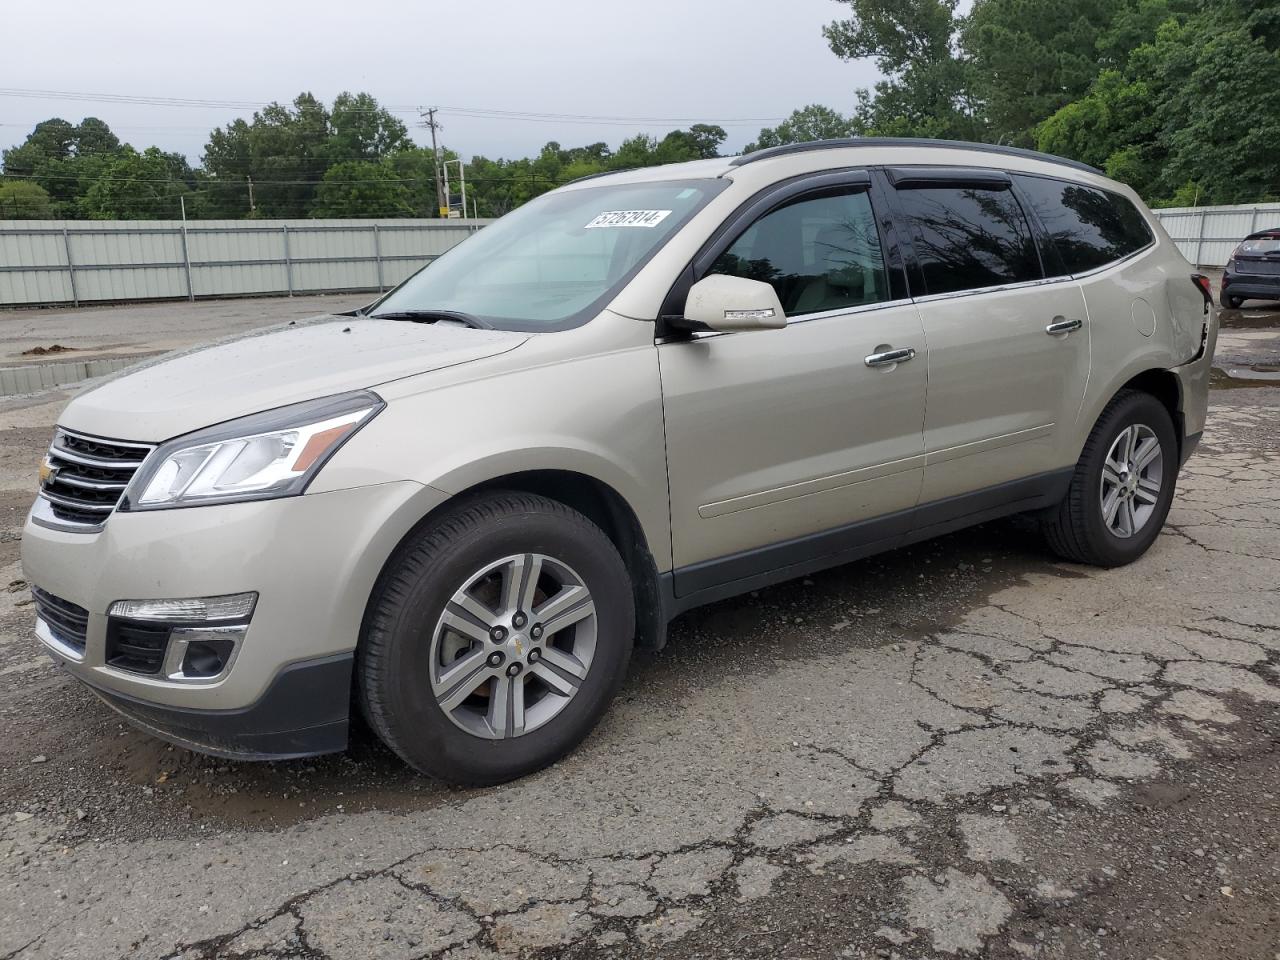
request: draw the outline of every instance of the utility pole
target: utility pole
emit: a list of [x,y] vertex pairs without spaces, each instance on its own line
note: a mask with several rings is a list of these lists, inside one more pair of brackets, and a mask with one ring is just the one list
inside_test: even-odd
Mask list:
[[423,120],[422,125],[428,127],[431,132],[438,214],[442,217],[448,217],[448,201],[441,175],[441,165],[436,133],[442,127],[435,118],[438,108],[434,107],[419,111]]
[[256,210],[254,198],[253,184],[251,176],[247,176],[250,211],[251,218]]

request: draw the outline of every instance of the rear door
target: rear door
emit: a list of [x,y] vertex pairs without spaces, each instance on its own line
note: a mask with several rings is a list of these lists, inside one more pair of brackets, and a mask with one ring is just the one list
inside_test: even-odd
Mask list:
[[917,526],[924,527],[1039,494],[1042,480],[1074,459],[1062,452],[1084,396],[1090,368],[1089,321],[1081,288],[1069,277],[1047,278],[1031,221],[1014,192],[1011,178],[1002,171],[921,167],[888,169],[886,174],[914,263],[912,277],[928,346],[929,385],[924,433],[926,468]]
[[[680,596],[900,537],[907,532],[923,474],[923,422],[927,372],[919,313],[906,294],[902,266],[888,263],[864,172],[807,178],[770,192],[740,213],[691,267],[688,282],[716,272],[771,282],[790,320],[784,329],[733,333],[711,333],[659,343],[668,455],[675,587]],[[901,350],[898,362],[878,362],[879,355]]]

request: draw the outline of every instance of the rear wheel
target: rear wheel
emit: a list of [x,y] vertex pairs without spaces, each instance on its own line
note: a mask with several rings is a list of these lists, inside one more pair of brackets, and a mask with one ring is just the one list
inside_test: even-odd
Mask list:
[[1107,567],[1123,565],[1139,558],[1156,539],[1167,516],[1173,498],[1179,459],[1173,422],[1166,408],[1150,394],[1127,390],[1117,395],[1103,412],[1088,439],[1064,500],[1044,517],[1043,528],[1050,547],[1065,559]]
[[552,500],[522,493],[499,493],[465,504],[411,539],[390,563],[372,600],[359,650],[359,690],[366,717],[383,741],[415,769],[455,783],[490,784],[509,780],[550,764],[576,746],[597,723],[622,681],[633,643],[633,595],[625,566],[608,537],[584,516]]
[[1243,298],[1239,296],[1227,296],[1223,298],[1224,305],[1231,309],[1240,309],[1243,302]]

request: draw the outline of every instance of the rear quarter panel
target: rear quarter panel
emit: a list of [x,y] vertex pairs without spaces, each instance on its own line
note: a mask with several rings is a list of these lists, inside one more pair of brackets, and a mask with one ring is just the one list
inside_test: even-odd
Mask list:
[[1193,357],[1199,345],[1200,326],[1197,321],[1193,335],[1188,329],[1185,310],[1176,315],[1171,305],[1171,289],[1179,281],[1194,295],[1190,269],[1168,239],[1158,237],[1155,245],[1123,261],[1078,278],[1087,306],[1091,335],[1091,373],[1071,442],[1076,458],[1103,409],[1126,382],[1144,371],[1155,369],[1169,370]]

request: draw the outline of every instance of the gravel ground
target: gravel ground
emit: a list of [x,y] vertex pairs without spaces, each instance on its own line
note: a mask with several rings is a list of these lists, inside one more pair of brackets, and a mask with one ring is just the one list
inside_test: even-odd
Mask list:
[[[328,958],[643,957],[935,958],[949,955],[1277,960],[1280,945],[1280,510],[1280,387],[1224,375],[1201,450],[1186,467],[1167,529],[1147,557],[1125,569],[1103,571],[1055,562],[1025,520],[996,523],[693,612],[677,621],[667,650],[639,656],[608,719],[578,752],[542,774],[489,791],[460,791],[411,775],[365,734],[342,756],[275,764],[230,764],[174,749],[133,731],[39,653],[16,556],[36,466],[65,393],[0,402],[0,585],[0,776],[0,957]],[[1235,311],[1223,336],[1223,367],[1262,366],[1280,347],[1272,315]]]

